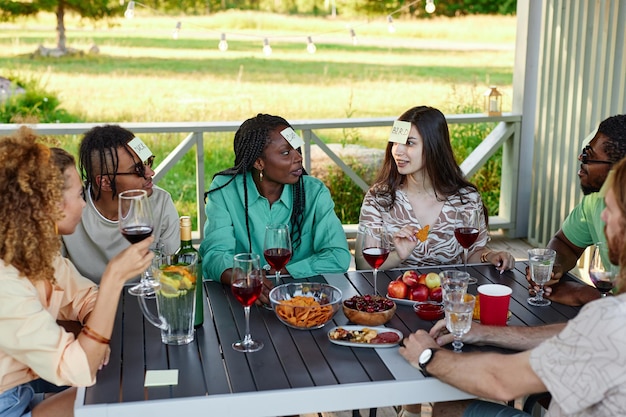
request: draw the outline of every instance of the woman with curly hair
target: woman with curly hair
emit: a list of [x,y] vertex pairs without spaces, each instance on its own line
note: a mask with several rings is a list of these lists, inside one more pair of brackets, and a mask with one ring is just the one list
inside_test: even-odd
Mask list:
[[[320,180],[306,175],[299,150],[299,139],[285,118],[264,114],[259,114],[242,123],[234,138],[235,163],[233,167],[216,174],[207,194],[205,236],[199,250],[203,257],[212,261],[203,263],[204,276],[208,279],[229,284],[234,255],[243,252],[262,254],[265,228],[268,223],[280,223],[289,225],[293,244],[293,253],[290,261],[281,273],[289,273],[295,278],[307,277],[321,273],[344,272],[349,268],[350,258],[347,242],[341,223],[334,212],[334,204],[328,190]],[[269,303],[267,290],[265,286],[260,302]]]
[[[60,234],[71,234],[80,220],[84,205],[82,185],[72,156],[59,149],[52,150],[39,142],[37,136],[30,129],[22,128],[14,136],[0,138],[0,274],[0,384],[0,417],[40,415],[72,416],[76,389],[71,388],[44,400],[36,399],[28,382],[40,378],[56,385],[87,386],[94,384],[96,371],[108,362],[109,343],[120,293],[126,280],[135,277],[148,267],[153,256],[149,249],[152,238],[131,246],[113,259],[106,268],[100,287],[80,275],[71,263],[60,255]],[[83,326],[77,337],[57,324],[57,320],[79,321]]]

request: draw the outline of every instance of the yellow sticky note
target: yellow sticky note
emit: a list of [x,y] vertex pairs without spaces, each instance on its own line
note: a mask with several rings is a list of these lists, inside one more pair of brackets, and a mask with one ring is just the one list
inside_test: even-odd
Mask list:
[[407,139],[411,128],[411,122],[396,120],[393,125],[392,129],[390,133],[389,141],[398,143],[402,144],[406,144]]
[[178,369],[172,370],[150,370],[146,371],[145,377],[145,381],[144,386],[147,387],[155,386],[174,385],[178,385]]

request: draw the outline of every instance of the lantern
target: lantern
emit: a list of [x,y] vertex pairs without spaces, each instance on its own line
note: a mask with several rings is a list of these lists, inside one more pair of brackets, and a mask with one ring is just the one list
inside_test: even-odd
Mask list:
[[483,94],[484,98],[484,109],[486,114],[490,116],[502,116],[502,94],[498,91],[496,86],[490,86],[490,88]]

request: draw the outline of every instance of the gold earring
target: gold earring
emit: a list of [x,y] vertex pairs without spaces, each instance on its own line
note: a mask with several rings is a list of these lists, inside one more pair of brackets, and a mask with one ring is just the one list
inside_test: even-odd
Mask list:
[[259,179],[261,183],[263,180],[263,172],[261,169],[259,173]]

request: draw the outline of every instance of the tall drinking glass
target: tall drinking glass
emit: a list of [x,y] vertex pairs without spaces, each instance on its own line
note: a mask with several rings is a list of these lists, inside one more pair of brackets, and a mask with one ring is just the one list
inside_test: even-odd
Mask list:
[[468,294],[464,294],[456,293],[453,297],[449,296],[444,306],[445,313],[446,327],[453,336],[454,340],[453,344],[454,352],[461,352],[463,345],[462,338],[471,328],[472,319],[475,302],[475,296]]
[[550,280],[551,275],[556,255],[555,251],[551,249],[538,249],[529,249],[528,252],[529,261],[532,280],[539,285],[539,289],[534,297],[527,298],[527,302],[531,305],[536,306],[547,306],[551,304],[551,301],[543,298],[544,288],[544,284]]
[[444,270],[439,273],[442,290],[442,298],[445,304],[447,300],[451,295],[456,294],[465,295],[466,293],[470,278],[469,273],[457,270]]
[[269,265],[276,271],[276,286],[280,285],[281,283],[280,271],[287,265],[292,255],[292,247],[288,225],[282,224],[268,224],[265,229],[264,250],[264,256]]
[[[118,199],[118,222],[119,228],[122,234],[131,244],[139,242],[149,237],[153,232],[153,213],[146,190],[135,189],[137,190],[128,190],[119,194]],[[159,283],[153,279],[148,270],[145,270],[141,277],[140,283],[130,288],[129,293],[136,296],[151,296],[155,294],[155,289],[159,288]]]
[[377,275],[378,269],[385,261],[389,255],[390,251],[388,234],[384,225],[374,225],[370,226],[364,225],[360,225],[357,235],[357,250],[360,248],[363,257],[369,265],[373,268],[374,288],[374,295],[378,295],[377,282]]
[[232,344],[233,349],[242,352],[254,352],[260,350],[264,346],[262,342],[253,340],[250,334],[249,318],[250,312],[250,306],[257,300],[261,293],[262,289],[262,276],[260,266],[260,259],[259,255],[248,253],[242,253],[234,256],[234,262],[231,277],[231,290],[236,299],[243,305],[245,318],[245,335],[243,339]]
[[618,267],[610,263],[608,255],[608,245],[605,243],[599,242],[595,244],[589,268],[589,275],[591,280],[601,294],[602,297],[606,297],[608,293],[612,291],[618,271]]
[[[481,211],[478,209],[468,209],[466,210],[457,210],[455,217],[455,228],[454,233],[455,237],[464,250],[464,269],[467,273],[467,268],[468,250],[476,241],[479,235],[480,221],[479,223]],[[475,278],[470,278],[469,284],[474,284],[477,282]]]

